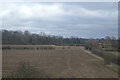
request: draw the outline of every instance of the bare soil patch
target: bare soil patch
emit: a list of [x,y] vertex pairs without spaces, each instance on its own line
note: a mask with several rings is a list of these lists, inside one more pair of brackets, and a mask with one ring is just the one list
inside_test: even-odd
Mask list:
[[[12,71],[15,71],[18,66],[18,63],[21,62],[28,62],[33,66],[37,68],[39,70],[44,70],[44,72],[52,78],[116,78],[118,77],[118,73],[113,71],[105,66],[103,62],[100,60],[86,53],[83,49],[83,47],[77,46],[60,46],[50,45],[51,46],[55,47],[55,49],[53,50],[3,50],[2,55],[3,61],[2,65],[3,71],[3,77],[7,77],[8,74],[11,74]],[[20,45],[20,47],[23,46],[27,46],[25,45]],[[43,45],[36,45],[37,47]],[[29,46],[29,47],[34,45],[26,45]],[[49,45],[45,45],[48,46],[50,46]],[[18,47],[17,44],[16,46]]]

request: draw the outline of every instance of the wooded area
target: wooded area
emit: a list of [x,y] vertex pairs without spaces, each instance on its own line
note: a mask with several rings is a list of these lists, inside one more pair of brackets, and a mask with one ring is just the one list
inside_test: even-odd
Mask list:
[[19,31],[14,31],[2,30],[2,44],[30,44],[34,45],[45,44],[62,45],[84,45],[88,47],[88,48],[92,47],[96,47],[109,48],[113,48],[117,50],[119,46],[117,45],[120,44],[120,43],[117,42],[120,41],[120,37],[119,39],[113,38],[115,37],[110,37],[108,36],[104,38],[94,39],[89,39],[74,37],[64,38],[63,36],[47,35],[46,34],[41,32],[40,34],[35,34],[31,33],[28,31],[23,31],[25,32]]
[[81,38],[73,38],[75,37],[67,38],[63,38],[62,36],[58,36],[46,35],[46,34],[41,32],[40,34],[33,34],[28,31],[23,31],[25,32],[19,31],[12,31],[2,30],[2,42],[3,40],[2,44],[30,44],[34,45],[38,44],[36,45],[43,44],[47,44],[62,45],[72,45],[76,44],[79,45],[83,44],[83,41],[85,41]]

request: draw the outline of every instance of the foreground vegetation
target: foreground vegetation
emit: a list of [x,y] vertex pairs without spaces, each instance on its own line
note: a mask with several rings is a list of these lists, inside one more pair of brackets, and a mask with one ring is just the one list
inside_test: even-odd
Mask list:
[[46,75],[43,70],[39,70],[34,66],[33,66],[28,62],[20,62],[19,61],[18,66],[15,71],[13,71],[5,77],[12,78],[41,78],[50,77]]

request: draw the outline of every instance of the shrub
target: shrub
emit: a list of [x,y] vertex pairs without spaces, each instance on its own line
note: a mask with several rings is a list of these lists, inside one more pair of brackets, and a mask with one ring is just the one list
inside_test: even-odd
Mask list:
[[104,52],[100,49],[92,48],[92,53],[101,57],[105,56],[104,55]]
[[44,73],[44,71],[43,70],[39,70],[32,66],[28,63],[24,62],[20,62],[18,68],[17,67],[16,71],[13,71],[10,76],[12,78],[43,78],[48,76]]
[[111,53],[109,53],[100,49],[92,48],[92,53],[101,57],[104,58],[105,63],[108,64],[113,63],[119,65],[118,56]]
[[105,52],[107,53],[104,54],[104,58],[105,62],[109,63],[113,63],[118,65],[118,56],[110,53]]

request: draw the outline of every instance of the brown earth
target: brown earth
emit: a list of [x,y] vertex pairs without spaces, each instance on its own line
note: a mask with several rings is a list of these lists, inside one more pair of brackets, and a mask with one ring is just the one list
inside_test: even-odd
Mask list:
[[57,46],[51,45],[55,47],[55,50],[3,50],[2,55],[3,61],[2,65],[3,71],[3,76],[5,77],[13,71],[15,70],[19,62],[28,62],[32,65],[36,67],[38,70],[41,69],[43,70],[53,78],[117,78],[118,76],[117,72],[115,72],[104,65],[103,61],[97,59],[89,54],[86,53],[83,49],[83,47],[77,46],[64,46],[64,49],[63,46]]

